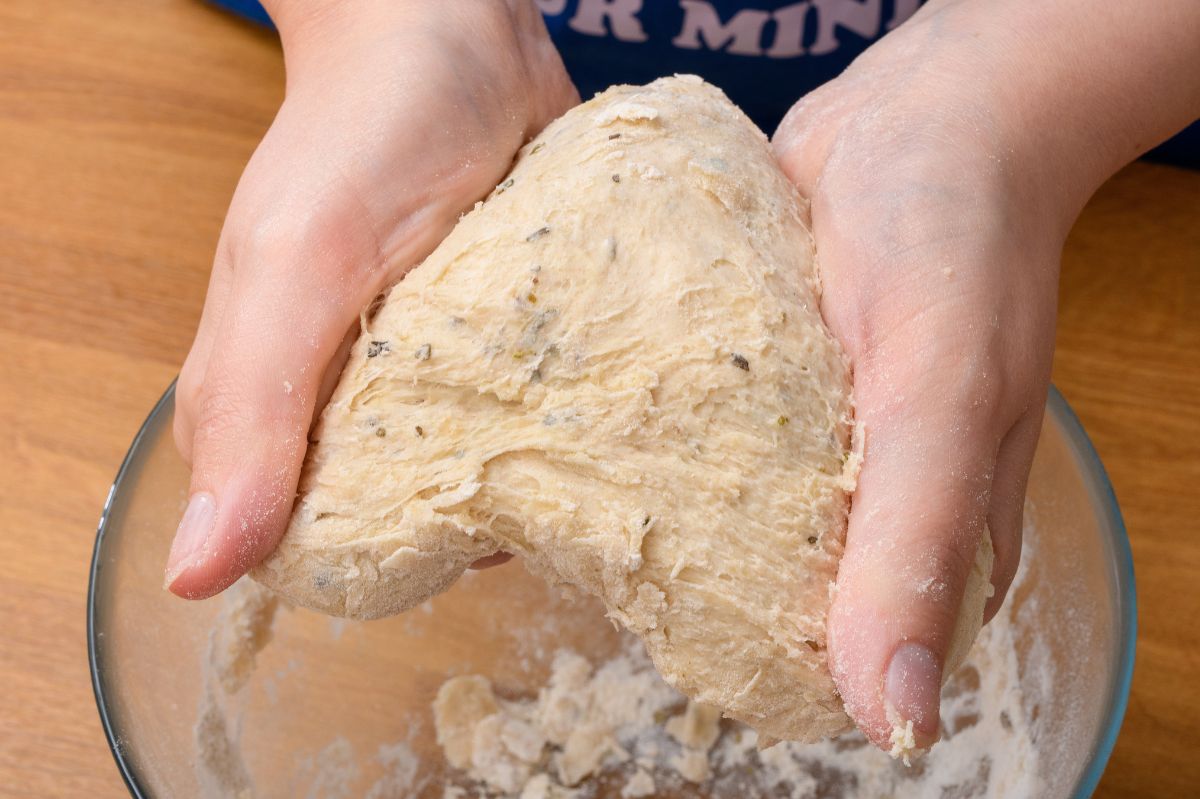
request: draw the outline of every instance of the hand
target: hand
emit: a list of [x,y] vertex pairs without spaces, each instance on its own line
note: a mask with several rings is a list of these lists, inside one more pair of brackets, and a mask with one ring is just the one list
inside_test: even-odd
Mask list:
[[270,9],[282,35],[288,73],[287,98],[239,182],[221,234],[200,326],[176,387],[175,439],[181,454],[192,466],[190,500],[170,552],[165,584],[180,597],[201,598],[221,591],[271,551],[288,524],[311,421],[332,390],[356,331],[359,314],[378,293],[431,251],[465,210],[503,178],[518,147],[578,99],[532,1],[475,0],[446,4],[360,0],[353,2],[276,3]]
[[1187,1],[1098,7],[1088,0],[1015,0],[1000,4],[978,0],[930,0],[913,18],[864,53],[843,75],[797,103],[774,136],[784,169],[808,198],[824,289],[822,313],[852,359],[857,415],[865,430],[865,452],[829,620],[830,667],[850,715],[872,741],[885,749],[896,723],[912,721],[918,746],[927,747],[938,738],[940,686],[947,645],[977,544],[989,528],[996,553],[986,619],[999,609],[1019,562],[1024,488],[1040,428],[1051,362],[1059,258],[1066,233],[1091,193],[1118,168],[1194,120],[1200,111],[1200,5]]
[[928,17],[916,18],[862,56],[843,76],[806,97],[793,108],[776,133],[775,144],[785,170],[811,202],[812,223],[824,289],[822,313],[853,365],[857,419],[864,431],[865,451],[828,624],[831,669],[850,716],[874,743],[887,750],[894,727],[911,720],[918,746],[926,748],[938,738],[940,689],[948,646],[979,541],[990,530],[996,555],[985,619],[995,615],[1018,566],[1026,483],[1042,420],[1052,357],[1059,255],[1073,212],[1058,205],[1030,169],[1027,154],[985,88],[940,61],[943,34]]

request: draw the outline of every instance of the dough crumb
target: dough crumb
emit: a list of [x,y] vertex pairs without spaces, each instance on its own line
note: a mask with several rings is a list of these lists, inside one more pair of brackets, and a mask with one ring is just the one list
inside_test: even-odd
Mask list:
[[637,588],[635,601],[631,603],[628,614],[628,624],[635,631],[653,630],[658,626],[660,617],[665,614],[667,607],[666,595],[659,587],[649,582],[643,582]]
[[705,706],[690,700],[684,713],[674,717],[667,722],[666,729],[669,734],[685,747],[708,751],[716,741],[720,733],[719,726],[721,714],[719,709]]
[[471,675],[452,679],[443,684],[439,690],[433,706],[438,743],[442,748],[448,762],[456,768],[466,769],[472,766],[476,729],[484,719],[494,716],[498,709],[490,681],[481,676]]
[[280,600],[274,592],[249,579],[241,579],[224,593],[220,610],[215,616],[202,669],[204,684],[201,695],[198,717],[193,733],[196,750],[196,774],[202,797],[232,797],[248,799],[254,795],[253,781],[242,755],[237,717],[231,715],[232,700],[244,687],[254,673],[258,654],[270,642]]
[[622,788],[621,795],[624,799],[640,799],[654,795],[656,788],[653,777],[646,771],[638,770]]
[[203,797],[230,796],[240,799],[253,796],[253,784],[243,761],[238,740],[228,728],[225,711],[210,688],[202,696],[198,720],[193,732],[198,755],[197,775]]
[[685,748],[672,759],[672,765],[679,774],[687,781],[698,784],[705,782],[710,775],[709,761],[706,752],[697,749]]
[[597,772],[605,758],[611,754],[615,755],[617,760],[628,759],[628,753],[621,749],[613,738],[611,729],[603,723],[584,725],[575,729],[568,738],[558,759],[558,768],[559,778],[562,783],[569,786],[577,785],[585,778]]
[[628,101],[613,104],[594,116],[594,123],[601,127],[609,125],[619,121],[630,122],[653,122],[659,118],[660,113],[657,108],[644,104]]
[[548,775],[540,774],[535,776],[526,783],[518,799],[573,799],[579,795],[578,791],[558,785],[552,781]]
[[633,172],[639,177],[644,180],[659,180],[665,178],[665,173],[655,165],[636,163],[631,166]]
[[891,748],[888,753],[891,758],[902,760],[905,766],[911,766],[912,759],[923,754],[923,750],[916,746],[912,720],[902,720],[897,711],[889,705],[886,709],[889,721],[893,725],[890,737]]
[[225,693],[232,694],[240,690],[254,671],[257,655],[271,639],[272,624],[280,601],[274,592],[250,580],[240,580],[235,588],[230,590],[211,632],[209,646],[209,661]]

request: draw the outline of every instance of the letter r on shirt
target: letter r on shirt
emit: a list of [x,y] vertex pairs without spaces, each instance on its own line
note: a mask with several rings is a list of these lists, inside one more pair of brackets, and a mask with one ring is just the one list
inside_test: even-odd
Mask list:
[[620,41],[633,42],[644,42],[648,38],[637,16],[642,7],[642,0],[580,0],[577,11],[568,24],[571,29],[583,34],[602,37],[608,34],[605,22],[611,27],[612,35]]

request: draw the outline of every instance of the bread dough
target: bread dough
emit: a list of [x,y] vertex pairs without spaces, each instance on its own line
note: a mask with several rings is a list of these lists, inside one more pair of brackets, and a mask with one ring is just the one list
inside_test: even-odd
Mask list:
[[688,76],[611,89],[570,111],[522,149],[509,176],[461,222],[435,251],[392,290],[364,328],[310,446],[293,519],[278,549],[253,575],[298,604],[339,615],[373,619],[413,607],[447,588],[473,560],[501,550],[521,554],[531,570],[600,596],[612,617],[640,636],[665,680],[690,697],[756,727],[764,737],[814,741],[850,727],[826,665],[825,621],[857,469],[848,365],[819,315],[819,287],[805,201],[780,171],[765,136],[715,88]]
[[695,78],[672,78],[643,87],[617,87],[566,114],[523,149],[509,177],[394,289],[363,332],[316,432],[291,525],[277,550],[254,575],[301,605],[365,619],[409,609],[449,586],[473,560],[502,549],[521,554],[538,572],[601,596],[613,617],[642,637],[667,682],[772,736],[810,740],[842,731],[849,726],[825,665],[825,614],[842,546],[853,469],[848,365],[819,317],[817,279],[803,202],[777,166],[765,136],[716,89]]

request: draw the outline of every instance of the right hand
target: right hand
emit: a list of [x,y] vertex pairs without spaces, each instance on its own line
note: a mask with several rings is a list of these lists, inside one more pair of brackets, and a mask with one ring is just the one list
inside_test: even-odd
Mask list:
[[221,591],[271,552],[288,525],[311,422],[333,389],[356,331],[359,314],[378,293],[427,255],[451,229],[459,216],[503,178],[518,147],[579,100],[532,0],[464,0],[451,4],[381,0],[296,3],[277,0],[268,7],[281,32],[287,67],[286,99],[239,182],[221,234],[199,328],[177,383],[174,434],[179,451],[192,468],[189,503],[169,555],[165,585],[185,598],[205,598]]

